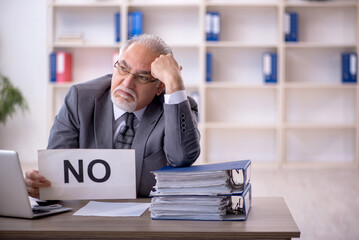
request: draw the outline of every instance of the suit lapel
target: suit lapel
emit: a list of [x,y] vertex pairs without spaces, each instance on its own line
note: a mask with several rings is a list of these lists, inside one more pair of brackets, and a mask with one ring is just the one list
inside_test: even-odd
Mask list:
[[146,109],[142,119],[136,132],[132,146],[136,151],[135,153],[136,157],[136,188],[138,193],[141,175],[146,143],[149,136],[153,129],[156,125],[156,123],[162,114],[163,110],[163,106],[158,97],[154,97],[156,98],[150,103]]
[[106,149],[113,148],[113,105],[111,100],[110,91],[106,91],[99,99],[95,99],[94,118],[94,123],[95,141],[97,149]]

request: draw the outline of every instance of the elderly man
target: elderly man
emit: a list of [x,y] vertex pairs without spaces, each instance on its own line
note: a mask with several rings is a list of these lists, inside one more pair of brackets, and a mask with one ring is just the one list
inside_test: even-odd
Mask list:
[[[131,39],[122,47],[118,61],[114,64],[114,71],[112,75],[106,75],[94,80],[72,86],[66,96],[64,104],[55,119],[49,138],[48,149],[85,148],[99,149],[118,148],[130,148],[135,149],[136,163],[136,182],[137,196],[142,197],[148,196],[156,181],[150,171],[156,170],[166,165],[177,166],[189,166],[197,159],[200,153],[199,141],[200,137],[196,122],[198,111],[196,102],[186,95],[182,78],[180,73],[181,68],[176,61],[169,46],[157,36],[145,34]],[[28,188],[29,196],[39,197],[39,187],[47,187],[52,184],[36,171],[32,170],[26,173],[25,181]]]

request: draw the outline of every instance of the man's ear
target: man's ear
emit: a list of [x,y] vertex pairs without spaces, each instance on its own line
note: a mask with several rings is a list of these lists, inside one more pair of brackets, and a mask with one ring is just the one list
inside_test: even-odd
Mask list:
[[163,82],[159,81],[159,83],[157,87],[157,92],[156,93],[158,97],[163,91],[165,87],[165,84]]

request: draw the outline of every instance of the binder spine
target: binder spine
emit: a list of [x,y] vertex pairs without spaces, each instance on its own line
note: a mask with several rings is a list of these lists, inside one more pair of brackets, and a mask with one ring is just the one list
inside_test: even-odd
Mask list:
[[50,55],[50,72],[49,70],[50,74],[50,82],[56,82],[56,52],[52,52]]
[[207,52],[206,55],[206,82],[211,82],[212,80],[212,53]]
[[63,52],[57,52],[56,57],[56,81],[59,82],[71,82],[72,80],[72,57],[71,53]]
[[357,58],[357,54],[353,52],[351,53],[343,53],[342,56],[342,82],[345,83],[356,83],[357,81],[357,65],[358,67]]
[[297,42],[298,40],[298,14],[295,12],[286,12],[285,15],[285,41],[288,42]]
[[143,25],[143,16],[142,12],[138,11],[136,12],[132,12],[128,14],[128,39],[129,39],[137,35],[138,35],[142,34],[143,30],[142,31]]
[[207,12],[205,22],[206,20],[206,40],[209,41],[219,41],[220,32],[221,28],[220,23],[220,16],[219,12]]
[[262,65],[263,70],[264,82],[267,83],[277,83],[277,54],[275,53],[264,53],[263,56],[263,67]]
[[212,30],[211,21],[211,13],[209,12],[207,12],[205,17],[206,29],[205,28],[206,32],[206,40],[209,41],[211,40],[211,28]]
[[120,29],[121,23],[121,17],[119,12],[118,12],[116,13],[115,14],[115,40],[118,44],[121,40],[120,37],[121,33]]

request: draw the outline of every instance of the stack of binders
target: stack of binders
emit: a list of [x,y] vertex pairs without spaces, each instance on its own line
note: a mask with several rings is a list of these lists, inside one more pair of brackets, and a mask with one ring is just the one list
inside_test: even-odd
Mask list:
[[246,220],[251,206],[251,186],[250,182],[251,160],[243,160],[216,164],[199,165],[188,167],[178,168],[167,166],[154,172],[156,180],[155,191],[151,192],[152,199],[150,209],[152,219],[164,220],[168,219],[175,220]]

